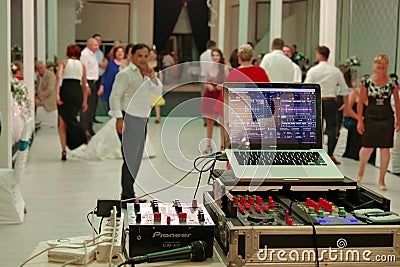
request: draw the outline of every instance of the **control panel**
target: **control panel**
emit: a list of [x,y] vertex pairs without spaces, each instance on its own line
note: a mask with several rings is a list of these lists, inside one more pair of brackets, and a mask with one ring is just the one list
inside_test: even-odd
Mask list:
[[127,207],[129,230],[129,256],[131,257],[187,246],[193,242],[201,240],[207,243],[206,251],[207,257],[212,257],[213,253],[214,222],[206,209],[194,200],[190,204],[186,203],[181,203],[178,199],[168,203],[161,203],[156,200],[151,201],[150,203],[128,203]]
[[366,223],[346,211],[344,207],[338,205],[322,197],[315,199],[308,197],[304,199],[290,199],[282,194],[272,194],[264,196],[260,195],[242,195],[238,194],[231,197],[230,204],[236,212],[236,216],[243,226],[256,225],[285,225],[290,226],[315,224],[316,225],[356,225],[364,224]]

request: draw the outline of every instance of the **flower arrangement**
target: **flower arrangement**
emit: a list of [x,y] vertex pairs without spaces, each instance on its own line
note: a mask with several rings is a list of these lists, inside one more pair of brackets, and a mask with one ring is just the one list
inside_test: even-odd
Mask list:
[[292,59],[296,64],[301,65],[304,60],[305,62],[306,58],[301,52],[297,52],[297,53],[293,55],[293,59]]
[[352,56],[348,58],[347,58],[344,65],[348,68],[353,68],[361,66],[361,62],[356,56]]
[[17,102],[18,105],[21,112],[20,113],[21,117],[29,117],[30,115],[31,102],[29,98],[29,95],[27,86],[22,82],[16,78],[11,78],[11,90],[13,99]]

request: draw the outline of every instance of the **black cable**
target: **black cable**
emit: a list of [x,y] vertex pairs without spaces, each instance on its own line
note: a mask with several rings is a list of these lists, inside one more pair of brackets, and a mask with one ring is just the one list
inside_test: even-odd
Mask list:
[[105,219],[104,215],[101,219],[99,226],[99,235],[101,232],[101,228],[104,217]]
[[[198,181],[196,187],[195,193],[194,194],[193,199],[196,199],[196,197],[201,180],[202,176],[202,173],[210,170],[214,168],[216,162],[216,158],[214,157],[209,160],[204,164],[200,170],[198,169],[196,165],[196,161],[202,157],[198,157],[194,162],[194,167],[198,172],[199,170],[199,176]],[[205,168],[211,161],[213,163],[205,169]],[[211,158],[209,157],[203,157],[205,158]]]
[[[213,169],[215,165],[216,161],[216,156],[220,154],[221,154],[221,152],[217,152],[210,155],[205,156],[201,156],[195,159],[193,165],[194,163],[194,169],[198,171],[199,172],[199,176],[196,188],[194,195],[194,200],[196,197],[197,193],[200,183],[202,177],[202,173]],[[210,159],[200,168],[202,169],[198,169],[197,165],[200,165],[205,159]],[[212,163],[209,167],[205,169],[205,168],[211,161]],[[202,159],[199,164],[196,164],[198,160],[199,160]]]
[[[166,187],[150,192],[145,194],[138,197],[139,199],[150,195],[164,191],[176,185],[181,182],[189,176],[193,171],[194,170],[201,171],[195,168],[197,168],[196,166],[190,170],[184,175],[182,177],[172,184]],[[219,152],[216,153],[212,155],[214,156],[202,156],[195,159],[195,162],[200,159],[202,159],[199,163],[199,164],[205,160],[205,159],[215,157],[216,154],[221,153]],[[130,198],[132,199],[126,199],[120,201],[122,202],[126,202],[134,200],[136,198]]]
[[316,230],[313,219],[311,217],[307,211],[307,207],[302,203],[296,200],[296,201],[303,209],[306,213],[313,230],[313,239],[315,251],[316,259],[315,257],[316,266],[319,267],[319,257],[318,253],[317,238]]
[[[125,265],[126,264],[130,264],[126,262],[124,262],[120,264],[119,263],[118,267],[121,267]],[[135,267],[135,264],[131,264],[130,263],[131,267]]]
[[89,215],[95,213],[93,214],[97,214],[92,211],[88,213],[86,217],[88,221],[88,222],[93,230],[94,230],[97,235],[99,233],[97,232],[89,218]]

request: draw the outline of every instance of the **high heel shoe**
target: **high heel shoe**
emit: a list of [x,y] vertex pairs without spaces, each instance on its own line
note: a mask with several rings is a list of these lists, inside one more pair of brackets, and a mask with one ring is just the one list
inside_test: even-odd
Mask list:
[[67,159],[66,155],[67,155],[66,151],[64,151],[66,150],[62,151],[61,158],[62,161],[66,161]]
[[212,146],[210,145],[209,144],[203,152],[203,155],[207,155],[212,153]]
[[379,186],[380,190],[385,191],[389,190],[388,189],[386,185],[387,184],[380,184],[379,182]]

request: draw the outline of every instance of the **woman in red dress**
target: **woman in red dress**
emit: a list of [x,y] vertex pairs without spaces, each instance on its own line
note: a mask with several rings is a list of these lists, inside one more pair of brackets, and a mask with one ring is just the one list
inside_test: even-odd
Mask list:
[[[218,100],[222,87],[222,85],[226,78],[229,73],[229,69],[224,63],[224,59],[221,49],[216,48],[211,51],[212,60],[215,64],[212,65],[208,70],[206,74],[205,92],[204,92],[200,107],[201,114],[205,117],[206,121],[206,128],[207,146],[203,153],[204,154],[210,154],[212,151],[212,134],[214,122],[214,118],[220,114],[214,110],[214,106]],[[221,129],[221,138],[223,137],[223,133]],[[221,139],[221,144],[223,143],[223,139]]]
[[[270,82],[267,74],[264,69],[258,66],[252,64],[252,61],[254,53],[252,46],[248,44],[245,44],[239,47],[238,54],[238,59],[240,66],[231,70],[229,74],[226,79],[226,82]],[[220,117],[220,121],[223,121],[223,96],[222,89],[219,93],[218,100],[214,106],[214,110],[218,115]],[[228,146],[228,140],[225,136],[225,132],[222,124],[221,124],[222,140],[226,140],[224,146],[221,146],[221,150],[224,150],[225,146]]]

